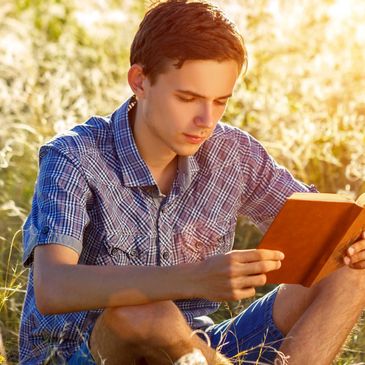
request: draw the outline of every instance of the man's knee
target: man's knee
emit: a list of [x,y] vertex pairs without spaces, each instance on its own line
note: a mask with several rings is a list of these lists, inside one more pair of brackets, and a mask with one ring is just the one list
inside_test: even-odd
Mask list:
[[190,336],[190,328],[182,314],[173,302],[169,301],[164,301],[143,305],[122,307],[110,308],[106,309],[103,313],[103,322],[109,329],[123,341],[141,345],[168,341],[171,333],[175,333],[176,337],[186,337]]
[[273,308],[273,316],[274,322],[280,331],[285,335],[286,335],[303,314],[313,301],[316,295],[316,291],[309,288],[306,288],[299,285],[287,284],[280,286]]

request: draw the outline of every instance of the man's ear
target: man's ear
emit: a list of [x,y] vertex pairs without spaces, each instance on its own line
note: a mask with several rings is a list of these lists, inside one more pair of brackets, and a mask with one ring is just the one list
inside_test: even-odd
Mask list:
[[145,94],[145,87],[144,89],[146,79],[147,79],[143,72],[143,67],[139,64],[133,64],[130,68],[128,72],[128,82],[133,93],[136,95],[137,99],[139,98],[143,98]]

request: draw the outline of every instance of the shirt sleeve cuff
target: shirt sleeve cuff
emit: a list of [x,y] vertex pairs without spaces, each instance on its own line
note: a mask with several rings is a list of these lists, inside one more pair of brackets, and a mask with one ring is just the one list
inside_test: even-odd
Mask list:
[[40,232],[33,226],[23,232],[23,239],[27,242],[27,246],[24,251],[22,261],[24,266],[28,267],[32,264],[33,260],[33,256],[34,248],[40,245],[55,244],[59,244],[72,249],[80,255],[82,250],[82,242],[79,240],[71,236],[62,234],[52,231],[45,226]]

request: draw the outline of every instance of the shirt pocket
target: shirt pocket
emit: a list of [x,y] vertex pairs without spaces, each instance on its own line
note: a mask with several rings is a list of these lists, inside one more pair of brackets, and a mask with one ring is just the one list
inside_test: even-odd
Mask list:
[[174,244],[179,254],[179,262],[193,262],[202,261],[207,258],[214,255],[223,254],[231,250],[233,246],[235,231],[236,221],[233,219],[229,221],[210,222],[205,224],[191,224],[183,228],[181,231],[174,234]]
[[104,238],[104,247],[105,249],[104,254],[99,257],[103,264],[126,265],[143,265],[147,264],[149,251],[151,240],[151,236],[122,232],[124,233],[111,233]]

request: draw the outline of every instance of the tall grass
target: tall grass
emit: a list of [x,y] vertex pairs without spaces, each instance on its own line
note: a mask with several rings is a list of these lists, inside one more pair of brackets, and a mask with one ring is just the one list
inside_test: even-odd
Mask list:
[[[83,0],[3,0],[0,4],[0,107],[1,115],[0,146],[0,324],[9,363],[17,363],[17,335],[20,313],[25,291],[27,272],[21,266],[22,249],[19,229],[29,211],[37,172],[37,153],[39,146],[56,133],[81,122],[93,114],[106,114],[118,106],[130,93],[125,82],[128,63],[128,51],[131,40],[146,6],[145,2],[134,0]],[[362,1],[322,0],[313,1],[226,0],[217,2],[233,17],[244,34],[249,54],[249,69],[246,77],[237,87],[225,117],[226,121],[247,130],[262,141],[279,162],[291,169],[296,176],[308,183],[315,183],[321,191],[334,192],[343,189],[357,195],[365,190],[365,86],[365,42],[363,21],[365,6]],[[337,365],[365,361],[365,326],[360,322]],[[237,244],[246,247],[258,241],[260,235],[243,221],[236,237]],[[228,312],[222,309],[216,316],[228,316]],[[235,312],[236,303],[229,303],[231,310]]]

